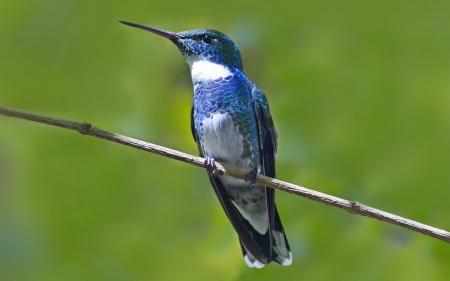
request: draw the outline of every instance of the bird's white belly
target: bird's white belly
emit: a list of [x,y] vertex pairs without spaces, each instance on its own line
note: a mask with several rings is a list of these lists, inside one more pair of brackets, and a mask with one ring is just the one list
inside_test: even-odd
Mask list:
[[[211,116],[203,119],[201,132],[203,137],[202,147],[204,156],[209,156],[220,162],[221,161],[239,168],[250,171],[254,166],[249,158],[242,158],[244,137],[239,132],[238,128],[228,114],[215,113]],[[259,233],[263,234],[267,232],[268,226],[267,208],[265,200],[265,192],[263,187],[259,186],[250,188],[250,183],[242,180],[227,176],[220,176],[220,179],[230,195],[234,198],[232,201],[241,214]],[[245,205],[242,201],[246,201]]]
[[208,156],[235,166],[242,168],[246,168],[251,164],[249,159],[242,159],[243,149],[243,136],[239,134],[239,130],[228,113],[216,113],[208,117],[203,119],[201,129],[203,142],[202,144],[204,156]]

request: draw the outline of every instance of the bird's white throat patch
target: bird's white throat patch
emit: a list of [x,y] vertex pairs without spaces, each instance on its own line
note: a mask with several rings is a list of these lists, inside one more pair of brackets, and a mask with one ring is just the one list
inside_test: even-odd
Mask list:
[[198,82],[202,82],[214,80],[222,77],[224,78],[233,74],[228,67],[209,61],[203,57],[199,56],[191,56],[186,58],[188,65],[190,66],[192,79],[194,83]]

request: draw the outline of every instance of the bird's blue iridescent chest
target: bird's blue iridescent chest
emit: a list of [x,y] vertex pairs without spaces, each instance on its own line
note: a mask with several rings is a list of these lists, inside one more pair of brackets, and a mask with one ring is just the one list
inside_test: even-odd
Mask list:
[[259,164],[259,141],[257,129],[250,85],[248,80],[240,71],[232,75],[214,80],[197,83],[194,88],[194,124],[195,128],[203,155],[213,157],[217,160],[221,160],[239,167],[248,168]]

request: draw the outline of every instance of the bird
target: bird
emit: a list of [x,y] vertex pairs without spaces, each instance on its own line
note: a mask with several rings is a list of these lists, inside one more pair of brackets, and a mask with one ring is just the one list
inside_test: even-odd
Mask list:
[[[150,32],[170,40],[176,45],[190,68],[194,91],[191,113],[191,131],[198,148],[200,156],[204,158],[204,164],[211,184],[227,216],[238,235],[245,262],[250,268],[262,268],[272,261],[285,266],[292,264],[292,255],[274,200],[275,190],[256,183],[257,174],[275,178],[275,157],[278,137],[264,92],[244,74],[241,54],[236,44],[226,35],[218,31],[210,29],[197,29],[175,33],[149,26],[120,20],[120,23]],[[248,172],[244,180],[214,173],[216,161],[228,164]]]

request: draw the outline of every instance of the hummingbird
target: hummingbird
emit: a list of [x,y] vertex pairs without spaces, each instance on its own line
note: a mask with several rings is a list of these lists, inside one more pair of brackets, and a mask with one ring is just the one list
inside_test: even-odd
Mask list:
[[[261,268],[272,261],[286,266],[292,264],[292,255],[274,200],[275,190],[255,183],[259,173],[275,179],[275,154],[277,150],[277,135],[265,94],[257,85],[249,80],[244,73],[241,55],[237,46],[229,37],[219,31],[208,29],[198,29],[175,33],[152,27],[125,21],[118,21],[123,24],[150,32],[170,40],[177,46],[190,68],[194,91],[191,115],[191,128],[193,137],[197,144],[200,154],[205,160],[204,164],[211,184],[227,216],[238,235],[245,262],[249,267]],[[214,174],[216,161],[228,164],[248,172],[245,180]]]

